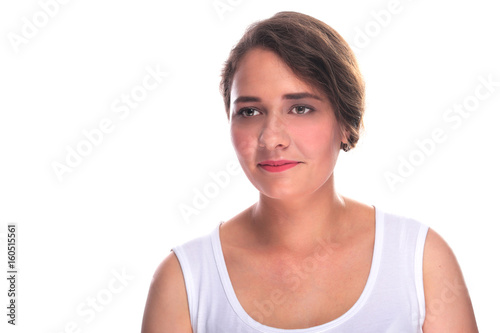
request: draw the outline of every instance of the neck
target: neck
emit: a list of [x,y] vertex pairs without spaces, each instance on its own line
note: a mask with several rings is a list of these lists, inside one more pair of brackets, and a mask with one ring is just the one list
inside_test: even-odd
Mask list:
[[260,244],[286,249],[301,249],[310,248],[316,245],[318,239],[326,237],[330,238],[341,230],[341,217],[345,209],[345,203],[342,197],[336,192],[332,173],[331,177],[317,190],[309,195],[291,199],[277,199],[268,197],[260,193],[259,201],[251,208],[252,227],[259,236],[258,239]]

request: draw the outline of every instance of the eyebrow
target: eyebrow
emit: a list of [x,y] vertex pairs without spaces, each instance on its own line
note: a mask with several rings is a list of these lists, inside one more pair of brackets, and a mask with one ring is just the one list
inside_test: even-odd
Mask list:
[[306,92],[302,92],[300,93],[295,93],[287,94],[283,96],[283,99],[289,99],[293,100],[307,98],[312,98],[320,101],[324,100],[318,96],[311,93]]
[[[295,100],[307,98],[312,98],[321,101],[323,101],[323,99],[316,95],[306,92],[301,92],[299,93],[292,93],[283,95],[282,99],[293,100]],[[233,104],[249,102],[261,102],[261,100],[259,97],[249,96],[241,96],[234,100]]]

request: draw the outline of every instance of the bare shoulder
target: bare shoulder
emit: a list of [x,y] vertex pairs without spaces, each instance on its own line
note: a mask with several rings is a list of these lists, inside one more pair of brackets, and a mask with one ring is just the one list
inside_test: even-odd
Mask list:
[[142,333],[153,333],[168,332],[191,333],[192,331],[190,321],[188,304],[183,275],[179,262],[174,252],[171,252],[161,263],[154,274],[151,283],[143,317],[142,329]]
[[343,196],[341,196],[343,201],[344,201],[347,206],[354,208],[358,210],[361,210],[366,213],[372,212],[374,209],[374,207],[365,203],[349,197]]
[[351,217],[362,221],[368,222],[372,225],[375,220],[375,207],[348,197],[343,197],[343,199]]
[[429,229],[424,247],[423,264],[423,271],[424,289],[426,308],[426,314],[423,329],[424,333],[437,332],[478,332],[477,326],[469,294],[460,268],[457,260],[451,248],[440,235],[433,230]]

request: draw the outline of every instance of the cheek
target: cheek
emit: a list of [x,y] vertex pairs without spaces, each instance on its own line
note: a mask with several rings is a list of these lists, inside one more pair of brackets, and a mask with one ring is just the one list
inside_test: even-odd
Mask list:
[[233,146],[235,150],[239,157],[246,159],[253,155],[256,150],[257,141],[253,137],[251,131],[239,128],[231,127],[231,138]]
[[300,147],[301,150],[308,154],[314,155],[319,153],[326,152],[332,153],[334,151],[335,145],[338,135],[336,135],[334,127],[330,125],[329,126],[327,121],[318,124],[318,123],[307,125],[301,124],[303,125],[294,129],[295,144]]

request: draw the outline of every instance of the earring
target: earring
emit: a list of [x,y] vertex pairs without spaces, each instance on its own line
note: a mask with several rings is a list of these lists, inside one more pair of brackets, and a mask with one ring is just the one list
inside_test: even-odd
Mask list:
[[345,143],[341,142],[341,144],[340,148],[344,150],[346,152],[350,150],[351,148],[349,144],[350,143]]

